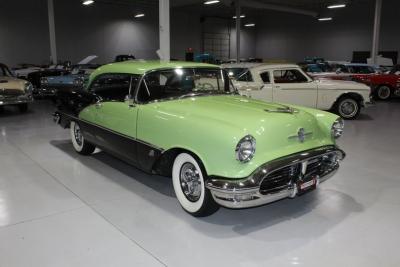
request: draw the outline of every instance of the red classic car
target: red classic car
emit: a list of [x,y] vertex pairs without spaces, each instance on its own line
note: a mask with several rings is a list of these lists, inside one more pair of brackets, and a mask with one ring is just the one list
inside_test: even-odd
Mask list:
[[390,72],[389,74],[379,74],[368,76],[358,77],[354,80],[364,83],[372,87],[372,92],[378,99],[382,100],[386,100],[393,96],[400,96],[400,65],[396,65]]
[[365,79],[374,75],[378,72],[373,66],[367,64],[357,63],[337,63],[327,62],[332,72],[313,73],[309,75],[318,79],[323,78],[335,80],[353,80],[358,81],[362,79]]

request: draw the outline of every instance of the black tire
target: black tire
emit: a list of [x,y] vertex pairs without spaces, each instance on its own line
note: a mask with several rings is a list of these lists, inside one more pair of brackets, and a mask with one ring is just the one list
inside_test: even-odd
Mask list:
[[335,113],[336,113],[344,119],[346,119],[350,120],[355,119],[359,116],[361,109],[361,103],[357,100],[354,98],[350,96],[344,96],[340,98],[339,98],[335,105],[334,109]]
[[[197,158],[188,153],[183,152],[176,157],[173,165],[172,176],[174,190],[181,207],[188,213],[195,217],[203,217],[208,216],[216,212],[219,208],[219,207],[212,197],[210,190],[205,187],[205,182],[207,178],[207,175],[201,162]],[[186,174],[192,175],[188,180]]]
[[70,133],[73,146],[76,152],[83,155],[88,155],[92,154],[95,150],[96,146],[86,141],[81,133],[80,127],[78,123],[71,121],[70,126]]
[[382,85],[378,87],[376,93],[376,97],[380,100],[387,100],[391,98],[392,94],[392,90],[389,86],[385,85]]
[[28,104],[26,103],[22,104],[20,104],[19,103],[18,108],[21,113],[26,113],[28,110]]

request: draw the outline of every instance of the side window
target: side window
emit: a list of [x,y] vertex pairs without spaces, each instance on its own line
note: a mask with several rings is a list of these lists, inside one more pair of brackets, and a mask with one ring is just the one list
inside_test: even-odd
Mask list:
[[339,65],[338,70],[339,68],[340,72],[345,73],[349,73],[349,68],[344,65]]
[[[129,91],[130,87],[131,79],[132,76],[128,74],[105,74],[98,77],[92,84],[89,90],[93,92],[97,95],[101,97],[105,101],[117,101],[121,102],[125,100],[126,96],[129,95]],[[132,82],[137,81],[137,79],[132,78]],[[132,88],[136,88],[134,84],[132,84]]]
[[266,72],[264,72],[260,74],[261,80],[262,78],[263,83],[270,83],[270,76],[268,71]]
[[251,74],[250,70],[246,69],[243,73],[238,76],[237,81],[246,82],[253,82],[253,78]]
[[290,69],[286,70],[276,70],[273,72],[274,80],[275,83],[301,83],[308,82],[308,81],[307,77],[302,74],[299,70],[295,69]]

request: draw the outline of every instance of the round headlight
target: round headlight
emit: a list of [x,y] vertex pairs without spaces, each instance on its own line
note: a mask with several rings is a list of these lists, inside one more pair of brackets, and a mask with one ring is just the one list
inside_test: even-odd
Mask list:
[[340,118],[338,118],[333,124],[331,130],[331,132],[332,138],[337,139],[341,137],[343,133],[344,129],[344,120]]
[[236,154],[236,159],[241,162],[246,162],[250,161],[253,157],[255,153],[256,147],[256,141],[254,137],[250,135],[247,135],[241,139],[237,145],[235,150]]

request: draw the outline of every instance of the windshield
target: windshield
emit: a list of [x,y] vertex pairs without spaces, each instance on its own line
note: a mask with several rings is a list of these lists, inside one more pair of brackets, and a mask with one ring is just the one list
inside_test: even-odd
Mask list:
[[0,65],[0,76],[6,76],[11,77],[13,76],[9,69],[8,68],[8,67],[4,65]]
[[368,74],[375,73],[375,71],[373,67],[367,66],[352,66],[350,67],[352,71],[351,71],[352,73],[363,74]]
[[154,71],[145,75],[139,89],[137,97],[139,102],[146,102],[195,96],[215,94],[230,94],[236,92],[226,72],[217,68],[176,68],[172,69]]
[[224,69],[228,72],[229,77],[236,79],[241,76],[244,72],[248,70],[248,68],[228,68]]

